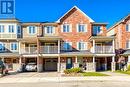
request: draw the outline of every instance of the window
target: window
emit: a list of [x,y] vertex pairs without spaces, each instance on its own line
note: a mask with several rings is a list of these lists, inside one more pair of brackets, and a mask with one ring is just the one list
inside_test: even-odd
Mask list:
[[101,30],[101,26],[93,26],[93,36],[95,36],[99,34],[100,34]]
[[5,51],[5,44],[1,42],[0,43],[0,52],[3,51]]
[[130,32],[130,24],[126,24],[126,31]]
[[8,28],[9,26],[8,30],[10,31],[7,32],[12,33],[14,33],[14,25],[9,25]]
[[72,50],[72,42],[64,42],[63,45],[63,49],[66,50]]
[[12,51],[16,51],[18,49],[17,44],[18,43],[11,43],[11,49]]
[[63,32],[71,32],[71,25],[69,24],[64,24],[61,26],[63,26],[62,30],[63,28]]
[[34,26],[29,26],[28,29],[28,33],[31,34],[35,34],[36,32],[36,27]]
[[55,31],[54,26],[46,26],[45,29],[45,34],[54,34]]
[[77,27],[77,32],[87,32],[87,25],[85,24],[78,24]]
[[3,33],[4,31],[4,25],[0,25],[0,33]]
[[87,46],[86,48],[87,43],[85,42],[78,42],[77,45],[77,49],[80,50],[87,50]]
[[20,34],[21,34],[21,26],[17,26],[17,33]]
[[130,48],[130,41],[129,39],[126,43],[126,47],[127,49]]

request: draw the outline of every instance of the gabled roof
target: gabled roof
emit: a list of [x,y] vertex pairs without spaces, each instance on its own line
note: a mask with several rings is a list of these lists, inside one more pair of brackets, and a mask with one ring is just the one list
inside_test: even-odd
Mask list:
[[76,6],[73,6],[72,8],[61,17],[55,22],[60,22],[61,19],[69,13],[69,12],[75,8],[76,9],[81,12],[85,17],[86,15],[86,18],[88,18],[90,22],[94,22],[94,20],[93,20],[82,11]]
[[125,22],[125,21],[129,16],[130,18],[130,14],[128,14],[128,15],[121,19],[109,28],[108,31],[110,30],[119,24],[123,22]]

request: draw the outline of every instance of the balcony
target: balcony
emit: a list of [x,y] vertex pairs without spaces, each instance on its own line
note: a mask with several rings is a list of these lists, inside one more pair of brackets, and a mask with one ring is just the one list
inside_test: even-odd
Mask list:
[[58,52],[58,46],[41,46],[40,49],[40,53],[45,54],[57,54]]
[[23,54],[37,54],[38,50],[37,52],[37,47],[25,47],[25,49],[22,49],[21,52]]
[[95,48],[94,50],[92,46],[91,51],[91,52],[96,53],[103,54],[114,53],[113,48],[113,46],[95,46]]
[[0,39],[16,39],[17,37],[17,35],[15,34],[0,34]]

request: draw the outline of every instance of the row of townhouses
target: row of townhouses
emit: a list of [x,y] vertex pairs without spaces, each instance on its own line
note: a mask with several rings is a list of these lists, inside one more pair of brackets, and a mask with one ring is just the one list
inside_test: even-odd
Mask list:
[[114,71],[119,68],[119,63],[123,61],[123,64],[128,64],[130,61],[129,53],[130,55],[130,50],[128,50],[130,47],[130,15],[126,17],[117,23],[109,29],[108,30],[106,29],[107,23],[100,23],[96,22],[89,17],[77,7],[75,6],[71,8],[71,9],[55,22],[22,22],[17,19],[0,19],[0,57],[3,62],[7,65],[9,70],[14,70],[14,71],[18,70],[19,67],[20,69],[21,64],[27,64],[32,62],[37,64],[37,70],[38,72],[47,71],[55,71],[59,72],[74,67],[79,67],[84,69],[84,71],[89,71],[93,72],[103,70],[110,70]]

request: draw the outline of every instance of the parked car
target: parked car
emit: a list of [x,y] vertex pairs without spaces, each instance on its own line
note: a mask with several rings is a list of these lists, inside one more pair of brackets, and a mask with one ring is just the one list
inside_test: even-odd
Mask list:
[[36,63],[29,63],[25,66],[25,70],[28,71],[37,71],[37,67]]

